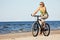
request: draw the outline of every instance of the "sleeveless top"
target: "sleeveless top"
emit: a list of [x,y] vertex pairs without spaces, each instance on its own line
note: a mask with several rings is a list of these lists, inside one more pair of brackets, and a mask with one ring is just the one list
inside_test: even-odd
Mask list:
[[[40,10],[40,12],[43,16],[43,10]],[[47,14],[49,13],[46,11],[45,11],[44,15]]]

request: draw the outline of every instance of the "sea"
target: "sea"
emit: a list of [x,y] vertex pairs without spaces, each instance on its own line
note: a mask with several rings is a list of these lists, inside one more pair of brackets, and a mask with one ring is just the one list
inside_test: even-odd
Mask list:
[[[32,24],[36,21],[22,21],[16,22],[18,21],[14,22],[0,22],[0,34],[4,34],[13,33],[20,33],[27,32],[31,32],[32,26]],[[46,23],[48,23],[50,25],[50,29],[53,30],[60,30],[60,21],[46,21]]]

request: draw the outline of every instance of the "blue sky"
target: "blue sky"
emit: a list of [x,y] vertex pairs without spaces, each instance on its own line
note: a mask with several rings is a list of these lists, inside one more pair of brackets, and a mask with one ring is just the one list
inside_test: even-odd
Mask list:
[[[35,9],[40,5],[38,4],[42,1],[45,3],[49,16],[50,17],[46,20],[48,21],[60,21],[60,0],[4,0],[0,0],[0,21],[29,21],[36,20],[36,18],[32,17],[31,18],[31,14],[35,11],[33,10],[37,10]],[[40,14],[40,12],[37,13]]]

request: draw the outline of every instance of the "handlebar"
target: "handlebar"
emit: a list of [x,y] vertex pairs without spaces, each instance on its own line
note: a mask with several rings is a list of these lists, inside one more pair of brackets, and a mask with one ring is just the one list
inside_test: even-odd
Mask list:
[[[39,15],[35,15],[33,17],[42,17]],[[32,14],[30,15],[32,16]]]

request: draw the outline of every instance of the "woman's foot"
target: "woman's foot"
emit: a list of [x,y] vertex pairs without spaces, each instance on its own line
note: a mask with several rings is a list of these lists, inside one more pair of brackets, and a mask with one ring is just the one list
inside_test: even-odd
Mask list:
[[42,28],[40,31],[40,34],[42,34]]
[[39,33],[42,34],[42,32]]

